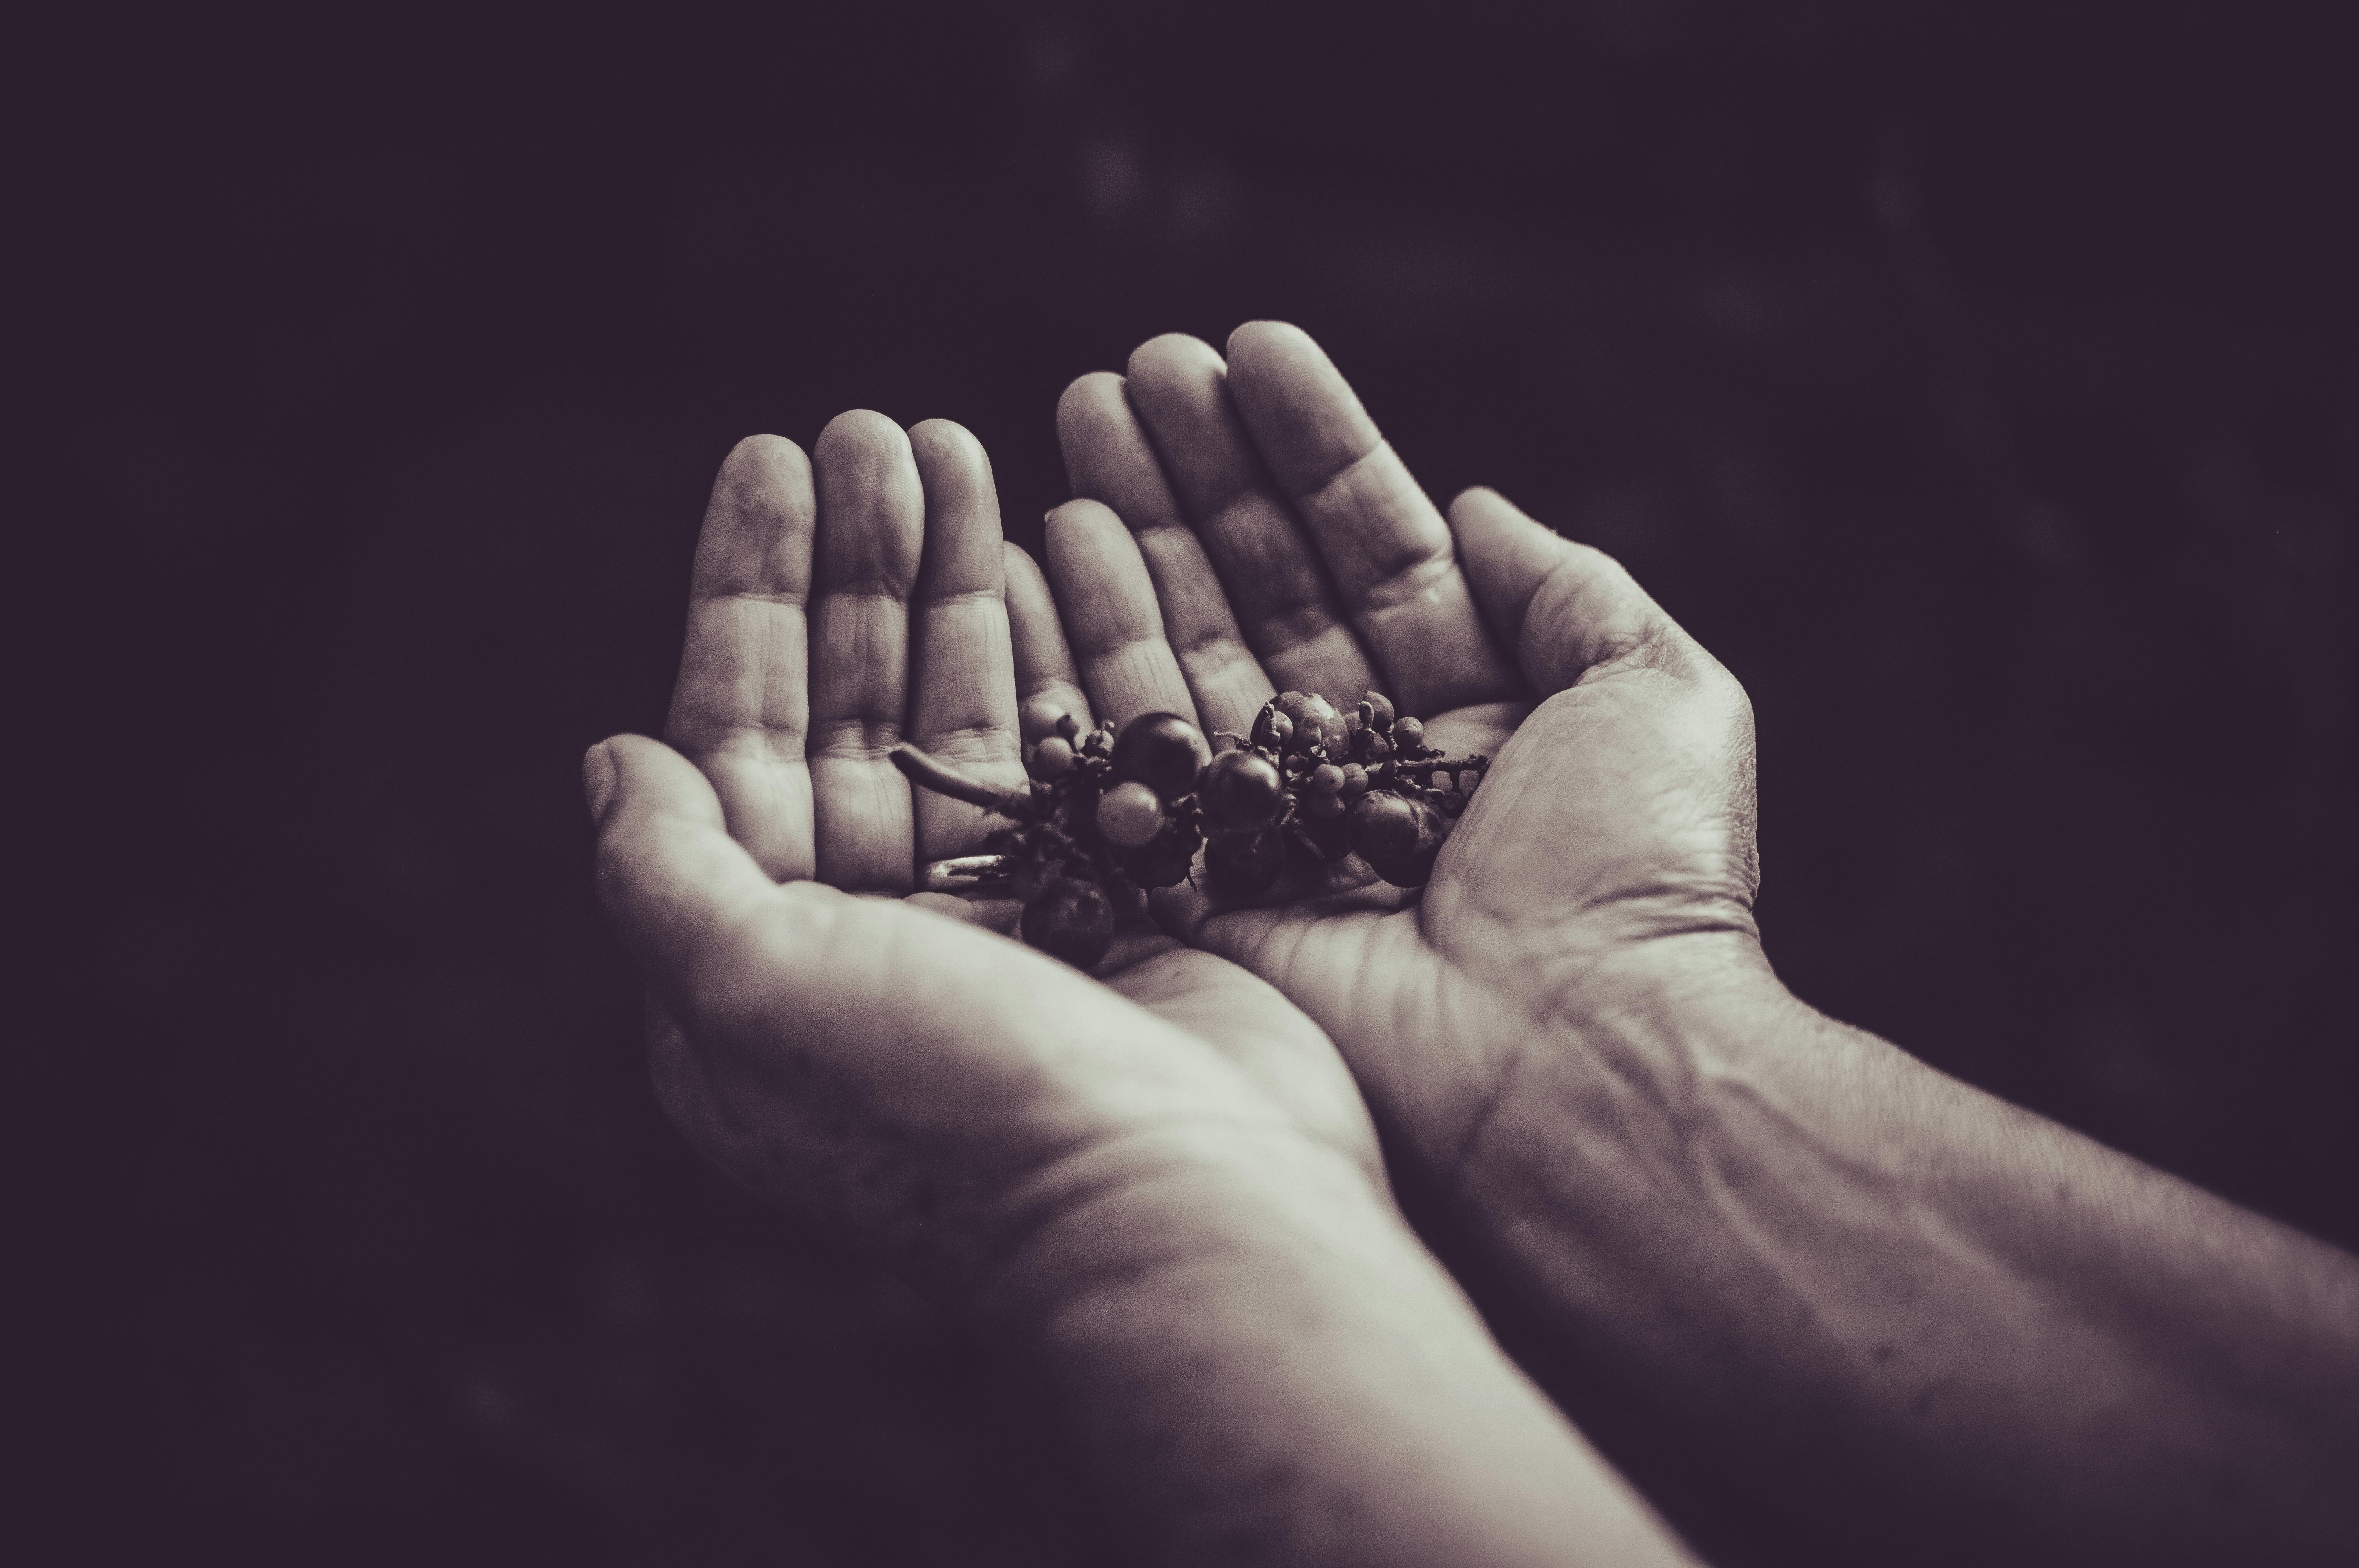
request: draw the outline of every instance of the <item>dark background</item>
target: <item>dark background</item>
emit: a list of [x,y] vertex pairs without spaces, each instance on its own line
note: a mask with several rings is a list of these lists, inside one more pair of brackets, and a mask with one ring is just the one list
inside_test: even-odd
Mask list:
[[70,1009],[28,1024],[29,1103],[60,1137],[37,1186],[80,1328],[35,1358],[66,1397],[45,1441],[80,1541],[175,1541],[226,1562],[1099,1562],[1103,1541],[1033,1395],[904,1290],[734,1196],[663,1125],[644,1086],[631,988],[591,905],[578,755],[606,732],[660,727],[704,488],[734,438],[765,429],[807,443],[842,407],[965,421],[993,452],[1011,536],[1064,495],[1049,416],[1060,387],[1155,333],[1286,317],[1325,342],[1432,492],[1485,481],[1571,534],[1610,547],[1746,682],[1758,711],[1769,950],[1799,993],[1960,1075],[2324,1238],[2359,1243],[2353,977],[2354,522],[2359,504],[2352,58],[2327,29],[2254,7],[1582,0],[1536,13],[1265,6],[777,9],[765,22],[610,31],[139,27],[113,18],[22,62],[55,96],[22,136],[44,276],[19,324],[65,339],[27,424],[68,483],[36,525],[73,561],[20,589],[55,682],[74,882],[59,905]]

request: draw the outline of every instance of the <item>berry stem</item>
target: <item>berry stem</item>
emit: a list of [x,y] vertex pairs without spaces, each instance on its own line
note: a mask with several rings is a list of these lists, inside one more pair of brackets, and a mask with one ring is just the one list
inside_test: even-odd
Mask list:
[[1396,773],[1430,773],[1436,770],[1460,771],[1467,769],[1486,769],[1490,759],[1477,755],[1461,759],[1436,758],[1429,760],[1404,762],[1395,759],[1390,763]]
[[979,855],[935,860],[925,869],[922,891],[945,893],[993,890],[1011,881],[1014,870],[1012,858],[1005,855]]
[[912,783],[931,791],[1003,815],[1016,816],[1029,806],[1031,797],[1027,791],[1010,791],[976,781],[906,741],[894,747],[888,754],[890,762]]

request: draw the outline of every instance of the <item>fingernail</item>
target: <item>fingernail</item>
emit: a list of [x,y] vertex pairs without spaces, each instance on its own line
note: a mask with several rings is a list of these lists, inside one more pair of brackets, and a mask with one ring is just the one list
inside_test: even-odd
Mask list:
[[594,822],[602,826],[615,790],[618,775],[616,762],[607,743],[603,741],[590,747],[582,758],[582,781],[588,807]]

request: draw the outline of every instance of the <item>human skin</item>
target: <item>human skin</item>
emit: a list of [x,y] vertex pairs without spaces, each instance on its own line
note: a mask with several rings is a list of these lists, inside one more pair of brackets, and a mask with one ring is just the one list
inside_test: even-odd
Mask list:
[[1751,914],[1757,887],[1752,714],[1740,685],[1605,555],[1563,539],[1484,489],[1435,509],[1321,349],[1294,327],[1252,323],[1219,351],[1175,334],[1068,388],[1058,424],[1076,500],[1050,514],[1046,557],[1077,661],[1170,659],[1206,729],[1242,731],[1276,689],[1318,690],[1347,708],[1372,686],[1427,721],[1430,744],[1495,757],[1419,895],[1375,885],[1220,911],[1184,888],[1158,902],[1165,926],[1267,979],[1332,1036],[1485,1309],[1521,1326],[1554,1389],[1640,1409],[1687,1464],[1715,1472],[1822,1552],[1905,1562],[2354,1562],[2359,1540],[2359,1262],[1958,1082],[1795,1000],[1773,974]]
[[1364,1106],[1326,1036],[1261,979],[1136,922],[1093,979],[989,928],[1004,914],[909,890],[923,860],[975,850],[985,821],[972,806],[911,792],[886,755],[905,737],[984,778],[1018,783],[1018,689],[1126,719],[1159,671],[1116,661],[1078,686],[1038,569],[1003,547],[987,460],[962,428],[849,413],[830,424],[809,460],[788,441],[750,438],[723,464],[700,539],[669,744],[626,735],[593,746],[584,761],[603,903],[647,982],[657,1091],[688,1138],[745,1184],[911,1279],[1045,1379],[1131,1560],[1182,1563],[1658,1564],[1691,1559],[1507,1357],[1394,1206]]

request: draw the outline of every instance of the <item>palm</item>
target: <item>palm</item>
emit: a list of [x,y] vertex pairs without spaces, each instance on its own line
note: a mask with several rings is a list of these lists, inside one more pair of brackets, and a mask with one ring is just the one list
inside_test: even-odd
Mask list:
[[1426,720],[1430,743],[1497,759],[1418,897],[1377,885],[1217,913],[1184,891],[1167,901],[1167,923],[1267,979],[1333,1035],[1373,1098],[1426,1154],[1454,1158],[1511,1069],[1525,1015],[1658,936],[1706,928],[1748,929],[1752,887],[1749,719],[1738,691],[1608,560],[1557,539],[1487,494],[1463,498],[1445,525],[1316,347],[1294,329],[1257,324],[1239,330],[1229,364],[1193,339],[1157,339],[1134,356],[1127,377],[1087,376],[1067,392],[1059,427],[1080,501],[1052,515],[1049,564],[1078,647],[1117,646],[1136,661],[1144,639],[1172,648],[1207,726],[1242,731],[1275,688],[1318,690],[1345,704],[1373,687]]
[[[1085,721],[1094,709],[1119,721],[1140,710],[1139,693],[1095,670],[1075,675],[1036,566],[1002,544],[988,461],[967,432],[938,421],[905,434],[882,416],[853,414],[832,423],[808,461],[790,443],[760,437],[740,446],[718,478],[697,554],[687,638],[667,737],[704,773],[736,849],[776,883],[815,879],[848,892],[903,895],[909,903],[1005,932],[1015,908],[911,892],[924,861],[975,851],[989,822],[975,807],[911,788],[886,759],[904,738],[990,782],[1020,783],[1017,696],[1050,692]],[[977,991],[1005,996],[1005,1009],[1089,1019],[1104,1045],[1048,1073],[987,1024],[935,1038],[928,1071],[940,1094],[1003,1097],[1012,1076],[1049,1082],[1049,1093],[1027,1092],[1044,1146],[1101,1111],[1120,1075],[1178,1070],[1170,1035],[1127,1021],[1118,997],[1176,1029],[1201,1057],[1204,1079],[1243,1077],[1299,1128],[1373,1168],[1375,1147],[1365,1112],[1332,1047],[1314,1024],[1243,968],[1144,927],[1122,935],[1097,986],[1016,964],[1006,985],[995,975],[962,976],[966,1008],[982,1007]],[[905,923],[874,923],[872,939],[842,961],[876,966],[873,989],[909,998],[934,987],[932,937]],[[1163,1059],[1141,1065],[1149,1033]]]

